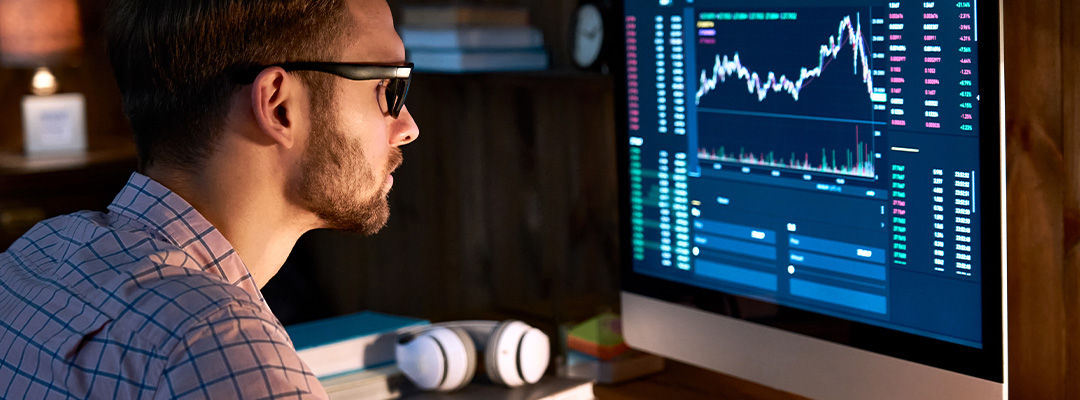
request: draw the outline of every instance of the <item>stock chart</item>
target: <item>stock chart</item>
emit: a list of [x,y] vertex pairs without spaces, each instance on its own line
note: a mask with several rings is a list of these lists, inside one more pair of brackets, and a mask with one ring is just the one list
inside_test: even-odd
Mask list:
[[[737,6],[730,1],[642,0],[628,2],[625,10],[628,170],[634,270],[685,283],[973,346],[980,345],[979,318],[979,100],[977,65],[978,26],[973,22],[978,11],[971,2],[898,1],[764,2]],[[946,316],[957,324],[940,324]]]

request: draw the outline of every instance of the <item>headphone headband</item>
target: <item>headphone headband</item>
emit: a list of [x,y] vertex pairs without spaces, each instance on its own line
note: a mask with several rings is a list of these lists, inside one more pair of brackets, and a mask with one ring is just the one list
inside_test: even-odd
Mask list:
[[[399,339],[399,342],[411,340],[413,336],[425,331],[438,328],[461,328],[473,336],[481,335],[491,332],[501,321],[481,320],[464,320],[462,321],[448,321],[436,323],[428,325],[410,326],[399,329],[396,333]],[[479,329],[485,331],[477,331]]]
[[462,328],[475,327],[488,327],[493,328],[498,325],[501,321],[485,320],[464,320],[460,321],[448,321],[440,322],[428,325],[414,326],[408,327],[404,329],[415,328],[420,330],[424,330],[424,328],[451,327],[458,327]]

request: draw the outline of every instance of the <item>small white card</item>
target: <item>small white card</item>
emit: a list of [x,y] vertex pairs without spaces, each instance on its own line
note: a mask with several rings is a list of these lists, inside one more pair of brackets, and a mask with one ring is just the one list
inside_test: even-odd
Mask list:
[[85,99],[80,93],[66,93],[62,94],[43,96],[32,95],[23,97],[22,105],[24,134],[24,147],[27,155],[84,152],[87,146],[85,111]]

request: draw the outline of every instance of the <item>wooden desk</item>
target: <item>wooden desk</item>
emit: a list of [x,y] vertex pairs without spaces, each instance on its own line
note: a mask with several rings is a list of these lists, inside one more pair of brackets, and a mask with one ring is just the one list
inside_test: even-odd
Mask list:
[[[759,384],[666,358],[664,370],[658,373],[613,385],[595,384],[594,392],[598,400],[678,399],[749,400],[779,400],[806,399],[804,397],[778,390]],[[516,311],[506,312],[491,310],[474,310],[458,315],[452,315],[450,320],[482,319],[493,320],[519,319],[550,334],[560,329],[548,320],[548,316],[526,315]],[[586,319],[590,310],[600,309],[604,299],[587,296],[565,298],[560,308],[549,304],[530,305],[531,310],[544,310],[558,308],[569,315],[569,319],[579,321]],[[560,349],[553,349],[553,354],[557,354]],[[549,373],[555,373],[553,366]],[[610,309],[618,309],[615,305]]]
[[668,359],[665,370],[659,373],[634,380],[614,385],[595,384],[594,392],[598,400],[670,399],[760,400],[793,399],[805,399],[803,397],[774,389],[758,384]]

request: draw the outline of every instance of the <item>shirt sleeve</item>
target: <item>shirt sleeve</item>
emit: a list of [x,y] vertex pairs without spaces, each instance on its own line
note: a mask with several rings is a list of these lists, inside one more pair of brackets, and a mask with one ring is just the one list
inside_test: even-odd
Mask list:
[[191,327],[171,353],[161,379],[156,398],[181,399],[324,399],[328,397],[323,387],[299,357],[280,324],[268,312],[237,304],[231,304]]

